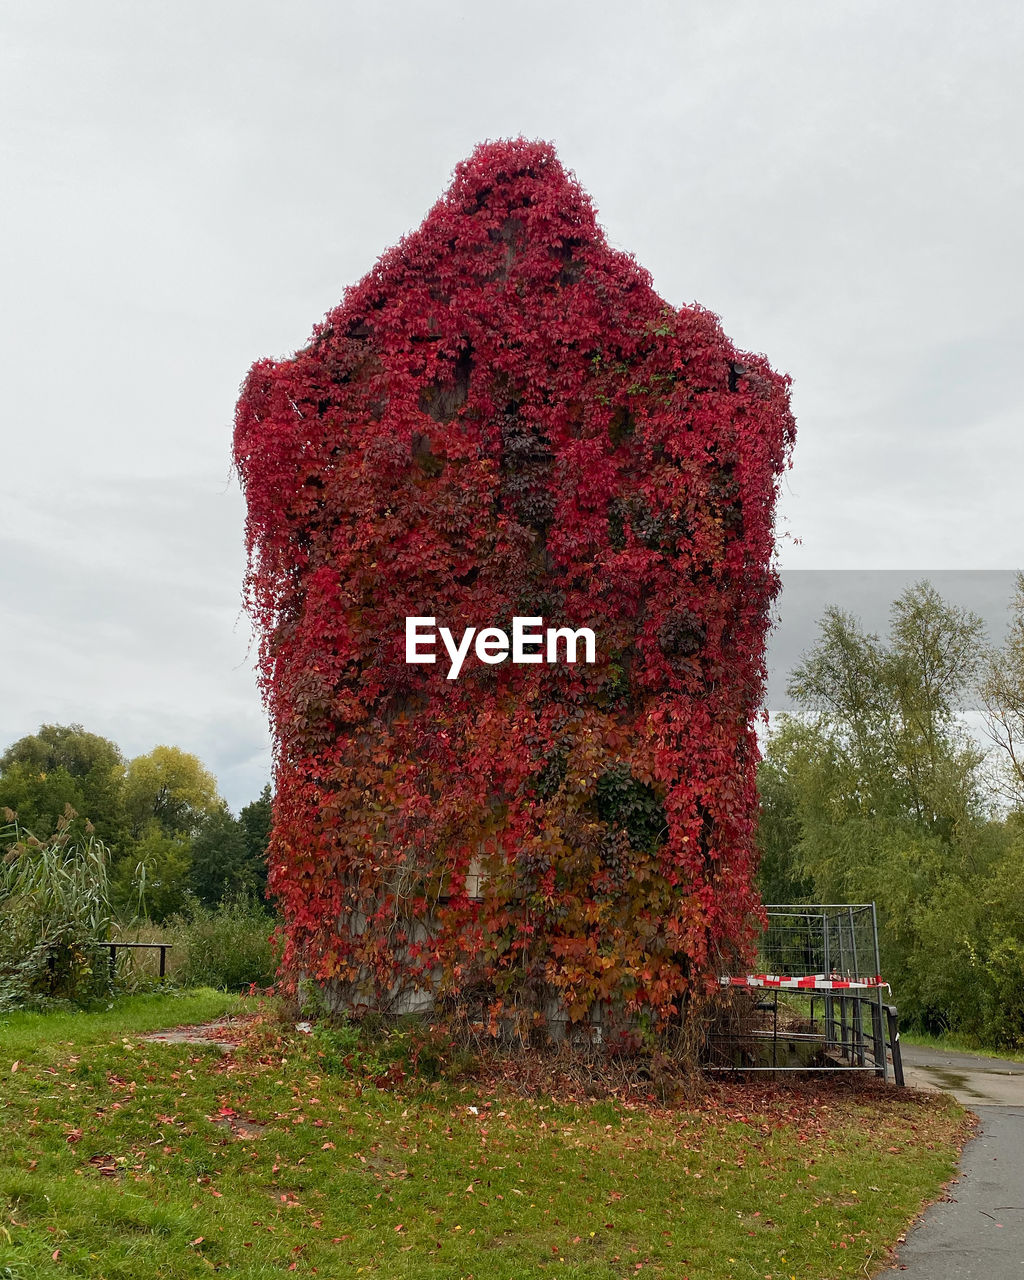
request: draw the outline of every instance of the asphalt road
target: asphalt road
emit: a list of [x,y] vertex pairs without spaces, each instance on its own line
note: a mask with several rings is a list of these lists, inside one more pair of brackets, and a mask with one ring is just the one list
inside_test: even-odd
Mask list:
[[979,1133],[964,1150],[960,1175],[945,1199],[930,1207],[911,1231],[898,1254],[896,1266],[881,1274],[912,1280],[1024,1280],[1024,1063],[902,1045],[907,1086],[947,1090],[979,1116]]
[[940,1089],[950,1093],[959,1101],[975,1111],[976,1105],[988,1104],[1024,1107],[1024,1063],[963,1053],[909,1045],[901,1042],[905,1078],[908,1087]]

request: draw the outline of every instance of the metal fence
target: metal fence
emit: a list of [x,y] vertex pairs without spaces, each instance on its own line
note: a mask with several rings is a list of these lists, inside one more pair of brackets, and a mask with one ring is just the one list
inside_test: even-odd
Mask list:
[[903,1083],[896,1009],[882,997],[888,986],[881,979],[875,904],[774,904],[765,906],[767,923],[752,972],[721,976],[721,984],[728,989],[720,1019],[708,1038],[707,1066],[715,1071],[869,1071],[887,1080],[891,1070],[898,1085]]
[[759,947],[758,972],[782,975],[820,975],[855,981],[878,978],[880,969],[875,903],[861,904],[795,904],[769,905],[765,907],[768,922]]

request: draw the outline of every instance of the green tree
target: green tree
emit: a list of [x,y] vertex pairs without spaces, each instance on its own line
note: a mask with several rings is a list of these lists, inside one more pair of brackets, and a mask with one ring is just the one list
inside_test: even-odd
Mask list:
[[239,821],[242,828],[245,847],[245,862],[247,879],[253,890],[262,897],[266,894],[267,878],[267,856],[273,818],[273,804],[271,788],[267,783],[258,798],[242,808],[239,814]]
[[147,917],[159,922],[183,909],[189,889],[192,854],[190,837],[180,833],[170,834],[163,831],[154,822],[141,837],[132,842],[131,851],[120,859],[114,873],[115,900],[122,917],[135,915],[137,903]]
[[160,745],[128,762],[125,781],[125,808],[130,838],[122,846],[122,858],[116,874],[118,902],[124,909],[134,891],[135,869],[140,864],[145,872],[145,909],[152,918],[159,921],[182,909],[191,886],[193,842],[205,824],[225,807],[218,793],[215,779],[196,756],[175,747]]
[[799,797],[794,780],[787,772],[785,754],[776,750],[761,762],[758,771],[758,784],[760,807],[757,842],[759,856],[758,885],[763,902],[777,904],[807,901],[814,893],[813,881],[800,871],[795,855],[801,836]]
[[207,906],[216,906],[225,900],[247,896],[262,900],[265,895],[267,874],[266,858],[271,818],[271,793],[267,785],[259,798],[243,808],[236,820],[224,804],[206,819],[192,843],[191,887],[196,896]]
[[139,840],[154,827],[166,835],[192,838],[200,830],[204,821],[216,812],[223,803],[217,792],[216,780],[195,755],[172,746],[160,745],[130,761],[127,767],[125,786],[125,805],[132,836]]
[[771,855],[763,875],[813,889],[813,896],[830,901],[876,900],[879,904],[884,965],[899,992],[902,1010],[929,1026],[944,1026],[957,1015],[970,949],[978,939],[971,893],[1005,853],[1005,832],[987,811],[981,766],[985,755],[966,730],[962,714],[978,673],[985,635],[978,616],[944,602],[931,585],[922,581],[894,602],[888,639],[865,633],[853,617],[831,607],[821,621],[819,639],[793,674],[789,690],[802,714],[779,719],[768,744],[762,770],[762,845]]
[[0,804],[17,812],[20,823],[43,840],[54,834],[68,804],[80,815],[73,834],[79,834],[87,821],[106,845],[116,845],[125,835],[126,822],[124,806],[125,760],[118,746],[107,738],[88,732],[80,725],[46,725],[13,743],[0,757]]
[[977,811],[981,792],[979,768],[984,756],[962,722],[962,711],[975,683],[983,654],[984,626],[978,615],[945,603],[931,584],[922,582],[907,590],[892,606],[889,643],[862,632],[855,620],[834,607],[826,611],[818,642],[794,672],[788,690],[813,723],[855,768],[862,797],[877,813],[905,819],[948,841],[957,825]]
[[248,883],[245,874],[246,853],[243,827],[224,804],[214,813],[208,816],[192,842],[190,884],[192,891],[203,904],[212,907],[219,905],[225,898],[232,897],[252,888]]
[[1004,644],[987,655],[981,685],[981,693],[990,735],[998,750],[1004,795],[1017,807],[1024,808],[1024,574],[1018,574],[1011,609],[1011,622]]
[[[85,814],[89,807],[81,784],[62,767],[45,772],[26,762],[16,761],[8,766],[0,777],[0,805],[16,813],[20,824],[41,839],[47,840],[55,833],[68,806],[78,815]],[[75,822],[80,832],[87,819],[83,818]]]

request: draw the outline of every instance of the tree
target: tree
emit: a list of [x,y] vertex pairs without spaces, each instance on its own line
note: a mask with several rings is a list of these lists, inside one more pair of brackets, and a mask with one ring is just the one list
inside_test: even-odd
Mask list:
[[758,885],[763,902],[771,904],[795,903],[809,900],[814,892],[813,881],[801,871],[794,855],[801,837],[800,801],[793,778],[788,774],[786,755],[777,749],[762,760],[757,773],[760,808],[757,837],[758,859]]
[[961,714],[973,686],[983,649],[983,626],[978,616],[945,603],[931,585],[922,581],[894,602],[888,640],[864,633],[853,618],[832,607],[821,621],[819,639],[793,674],[789,689],[803,715],[779,718],[769,741],[762,770],[765,838],[784,824],[790,858],[775,843],[773,875],[808,880],[820,901],[879,901],[885,971],[900,989],[901,1012],[934,1028],[943,1026],[961,1005],[961,986],[978,933],[972,901],[977,887],[996,867],[1006,848],[1005,833],[987,811],[981,768],[985,753],[971,740]]
[[237,893],[245,887],[242,875],[245,859],[245,847],[242,827],[224,804],[206,818],[192,842],[191,851],[190,886],[192,891],[204,905],[215,907],[227,897]]
[[960,716],[966,699],[974,687],[983,649],[984,625],[977,615],[946,603],[925,580],[910,588],[893,604],[889,644],[862,632],[852,618],[833,607],[826,611],[817,644],[792,675],[789,692],[855,768],[863,799],[878,813],[904,816],[948,840],[956,824],[976,810],[980,794],[978,770],[984,754],[970,737]]
[[0,757],[0,804],[17,812],[21,824],[43,840],[55,832],[68,803],[80,815],[71,836],[83,834],[85,821],[91,824],[99,838],[109,845],[117,843],[125,833],[124,794],[125,760],[117,745],[108,739],[87,731],[80,725],[46,725],[13,743]]
[[154,823],[147,828],[141,837],[133,841],[130,854],[121,857],[114,872],[115,900],[122,915],[134,915],[137,906],[141,906],[143,914],[158,923],[184,909],[189,891],[192,860],[192,840],[181,833],[169,834]]
[[264,897],[267,889],[267,859],[273,819],[273,804],[271,788],[267,783],[257,799],[241,809],[239,816],[239,822],[242,829],[245,854],[245,879],[253,891]]
[[222,803],[217,791],[216,780],[195,755],[172,746],[157,746],[148,753],[135,758],[128,764],[125,785],[125,805],[132,836],[138,839],[154,827],[165,835],[191,838]]
[[[89,806],[81,783],[61,767],[46,772],[27,762],[15,761],[6,767],[0,779],[0,805],[16,813],[21,824],[40,839],[46,840],[56,833],[61,818],[69,806],[77,815],[88,813]],[[76,834],[82,833],[86,819],[76,821]]]
[[991,650],[986,658],[981,686],[981,693],[990,735],[1001,755],[1003,792],[1017,807],[1024,807],[1024,574],[1018,574],[1011,609],[1011,621],[1007,636],[1002,646]]
[[[93,833],[109,852],[112,893],[122,914],[135,909],[138,892],[137,869],[142,866],[146,882],[146,910],[155,920],[181,909],[190,886],[193,838],[227,811],[213,776],[194,755],[172,746],[159,746],[127,763],[116,744],[77,725],[43,725],[40,730],[17,741],[0,756],[0,808],[16,812],[20,825],[44,841],[60,830],[63,839],[84,845]],[[252,848],[261,820],[253,817],[249,827],[239,827],[231,882],[258,893],[265,883],[265,861]]]
[[[482,993],[490,1026],[503,1016],[531,1029],[554,1007],[572,1018],[645,1014],[662,1027],[754,937],[755,716],[763,685],[763,641],[777,578],[772,569],[775,487],[795,436],[786,381],[760,357],[738,352],[709,311],[665,304],[635,261],[607,246],[588,199],[548,145],[519,140],[480,146],[420,228],[387,254],[290,360],[254,364],[236,407],[235,458],[246,496],[250,607],[261,638],[261,676],[276,739],[275,819],[269,874],[287,923],[286,970],[336,984],[338,999],[392,1005],[425,990],[458,1001],[470,987]],[[405,619],[429,615],[446,627],[509,629],[513,618],[542,618],[550,628],[590,628],[601,641],[596,663],[469,661],[459,678],[405,660]]]
[[191,853],[191,888],[205,905],[215,906],[228,899],[244,896],[265,897],[267,875],[266,858],[271,816],[271,797],[268,785],[259,798],[242,809],[236,820],[224,804],[206,818],[192,842]]
[[120,863],[115,876],[119,904],[125,906],[135,892],[136,866],[144,869],[146,912],[158,921],[183,908],[191,881],[193,841],[208,822],[226,808],[218,793],[215,779],[194,754],[163,744],[128,762],[125,781],[125,806],[129,836],[122,844]]

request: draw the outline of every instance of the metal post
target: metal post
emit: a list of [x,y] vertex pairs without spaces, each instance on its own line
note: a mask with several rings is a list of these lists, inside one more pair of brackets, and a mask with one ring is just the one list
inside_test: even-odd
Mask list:
[[853,1040],[855,1048],[855,1065],[864,1067],[864,1037],[862,1013],[862,999],[858,996],[853,1003]]
[[[853,1005],[854,1042],[855,1050],[853,1061],[858,1066],[864,1066],[864,1042],[861,998],[858,996]],[[857,948],[856,927],[852,905],[849,909],[849,917],[853,963],[853,978],[857,980],[864,976],[860,972]]]
[[[825,1028],[826,1050],[830,1047],[834,1039],[834,1013],[831,995],[827,993],[824,997],[824,1022]],[[830,979],[830,956],[827,912],[822,911],[823,954],[823,966],[826,980]]]
[[[881,1056],[882,1078],[887,1082],[889,1077],[887,1056],[885,1051],[884,1030],[884,1019],[882,989],[879,985],[876,989],[877,1003],[877,1015],[882,1052]],[[879,948],[876,904],[872,901],[871,906],[875,969],[875,977],[880,976],[881,965]]]
[[842,916],[837,917],[839,950],[839,970],[840,976],[846,977],[845,955],[844,950],[843,925]]
[[167,949],[165,945],[160,945],[159,972],[159,978],[162,982],[165,978],[165,971],[166,951]]
[[830,955],[828,925],[828,920],[827,913],[823,911],[821,918],[822,922],[823,948],[823,962],[824,974],[827,979],[830,975]]
[[872,1053],[876,1075],[885,1078],[886,1064],[886,1055],[882,1006],[873,1002],[870,1007],[871,1011],[872,1033]]
[[845,1056],[846,1052],[847,1027],[846,1024],[846,999],[845,995],[838,996],[839,1016],[839,1027],[838,1036],[840,1056]]
[[901,1087],[905,1087],[905,1082],[902,1061],[898,1026],[897,1007],[889,1005],[885,1006],[887,1018],[889,1041],[892,1053],[894,1078],[897,1085]]

